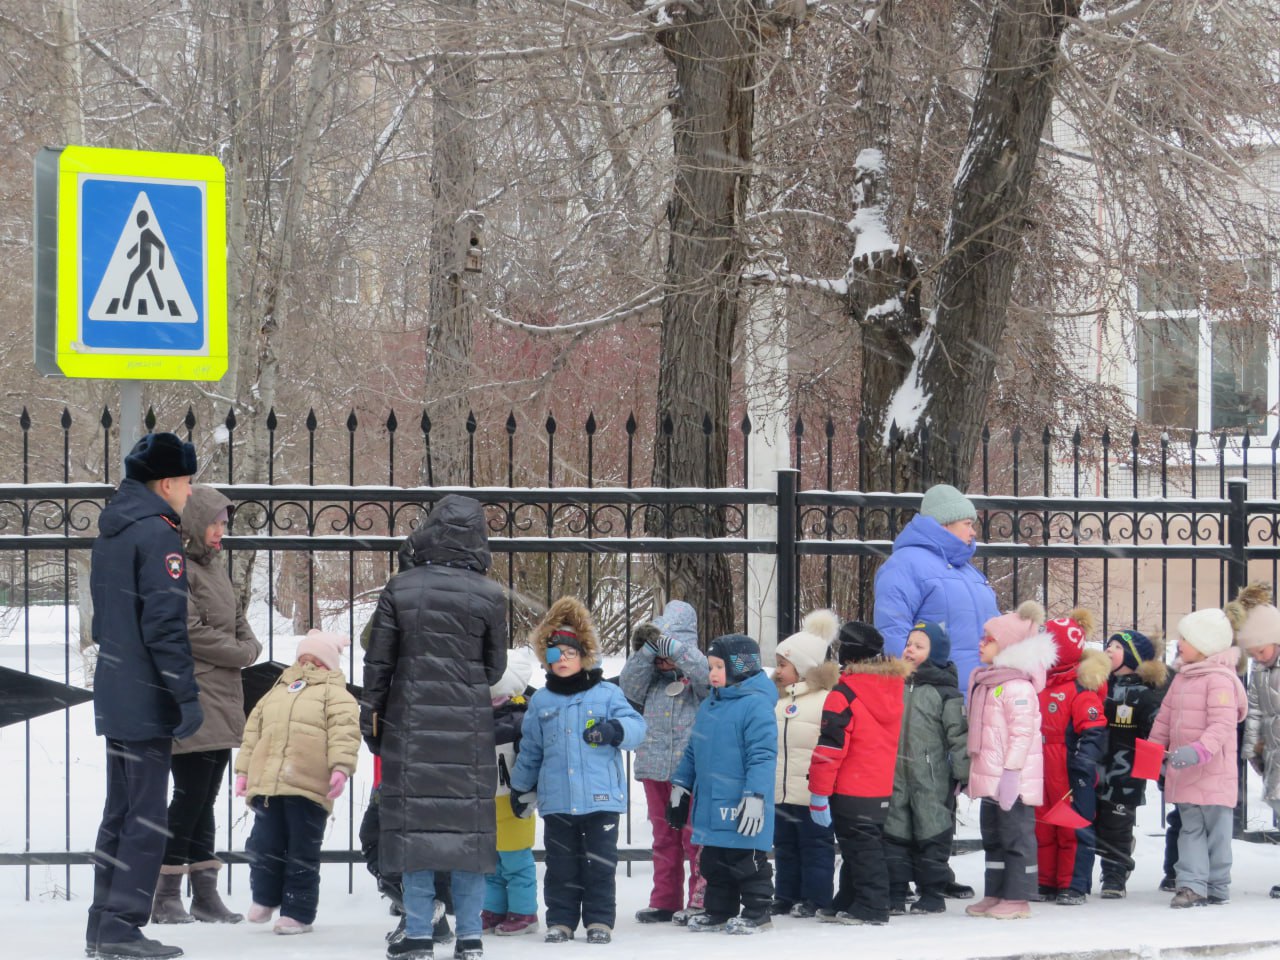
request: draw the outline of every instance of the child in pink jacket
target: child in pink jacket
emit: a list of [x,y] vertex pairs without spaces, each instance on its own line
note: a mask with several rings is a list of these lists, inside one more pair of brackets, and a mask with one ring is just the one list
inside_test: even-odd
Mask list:
[[1180,908],[1229,902],[1233,808],[1237,801],[1237,726],[1247,714],[1247,692],[1236,673],[1241,650],[1233,645],[1235,629],[1243,624],[1243,610],[1235,609],[1241,623],[1235,624],[1221,608],[1195,611],[1178,621],[1178,671],[1166,695],[1151,732],[1151,740],[1168,747],[1165,798],[1176,804],[1183,824],[1178,842],[1177,891],[1170,906]]
[[983,899],[965,909],[968,915],[996,919],[1022,919],[1030,916],[1029,902],[1036,886],[1037,843],[1035,833],[1035,808],[1043,802],[1044,772],[1039,692],[1045,686],[1047,670],[1055,664],[1057,653],[1053,639],[1041,632],[1046,612],[1035,601],[1026,601],[1018,610],[986,621],[978,655],[982,664],[970,675],[968,751],[970,758],[969,796],[981,799],[980,826],[986,863]]

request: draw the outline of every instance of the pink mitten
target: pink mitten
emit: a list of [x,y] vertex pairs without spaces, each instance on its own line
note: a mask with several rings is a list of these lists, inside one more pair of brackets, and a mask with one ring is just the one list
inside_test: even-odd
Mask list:
[[330,789],[326,796],[331,800],[335,800],[342,794],[348,779],[347,774],[340,770],[335,769],[332,773],[329,781],[330,785]]
[[1002,773],[996,790],[996,799],[1002,810],[1007,811],[1011,810],[1019,797],[1020,789],[1020,771],[1005,769]]
[[235,797],[245,797],[247,790],[247,776],[242,774],[235,777],[234,791]]

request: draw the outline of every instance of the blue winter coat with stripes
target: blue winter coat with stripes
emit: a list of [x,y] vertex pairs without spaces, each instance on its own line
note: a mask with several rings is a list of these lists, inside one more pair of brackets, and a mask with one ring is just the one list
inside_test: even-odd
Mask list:
[[[634,750],[645,737],[645,722],[614,683],[603,682],[600,668],[590,670],[573,693],[557,693],[544,687],[533,694],[523,722],[520,749],[510,780],[513,795],[536,788],[538,812],[544,816],[555,814],[582,815],[600,812],[624,812],[627,804],[627,790],[621,750]],[[590,745],[582,738],[589,721],[599,722],[613,718],[623,726],[624,738],[620,746]]]
[[[761,671],[733,686],[713,689],[698,711],[690,739],[672,781],[692,791],[693,843],[728,848],[769,850],[773,847],[775,779],[777,759],[777,722],[773,711],[779,695],[773,681]],[[760,795],[764,801],[765,827],[753,838],[737,833],[738,806],[745,794]]]

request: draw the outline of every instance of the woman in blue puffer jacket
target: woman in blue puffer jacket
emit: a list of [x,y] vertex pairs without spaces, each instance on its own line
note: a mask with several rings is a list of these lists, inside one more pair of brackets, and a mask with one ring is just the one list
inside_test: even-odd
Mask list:
[[953,486],[938,483],[924,494],[919,511],[894,541],[892,554],[875,577],[874,625],[884,637],[886,655],[900,659],[913,624],[923,621],[945,624],[950,636],[960,691],[967,691],[969,674],[979,663],[978,650],[986,621],[999,615],[996,597],[985,575],[970,563],[977,547],[975,525],[977,515],[973,503]]

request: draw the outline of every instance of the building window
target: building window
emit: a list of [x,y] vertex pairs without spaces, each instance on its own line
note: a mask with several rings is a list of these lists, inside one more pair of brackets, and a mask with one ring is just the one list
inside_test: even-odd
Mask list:
[[1138,385],[1138,415],[1144,420],[1160,426],[1195,429],[1197,424],[1199,397],[1198,355],[1198,321],[1194,318],[1162,317],[1145,317],[1140,320],[1137,359]]
[[1267,398],[1267,331],[1257,325],[1231,321],[1212,322],[1211,349],[1212,364],[1211,411],[1212,429],[1243,432],[1246,428],[1255,433],[1266,428]]
[[1269,331],[1273,294],[1269,264],[1258,259],[1218,265],[1201,290],[1153,269],[1140,271],[1134,290],[1138,315],[1136,345],[1136,393],[1138,417],[1156,426],[1237,433],[1267,431],[1272,352]]

